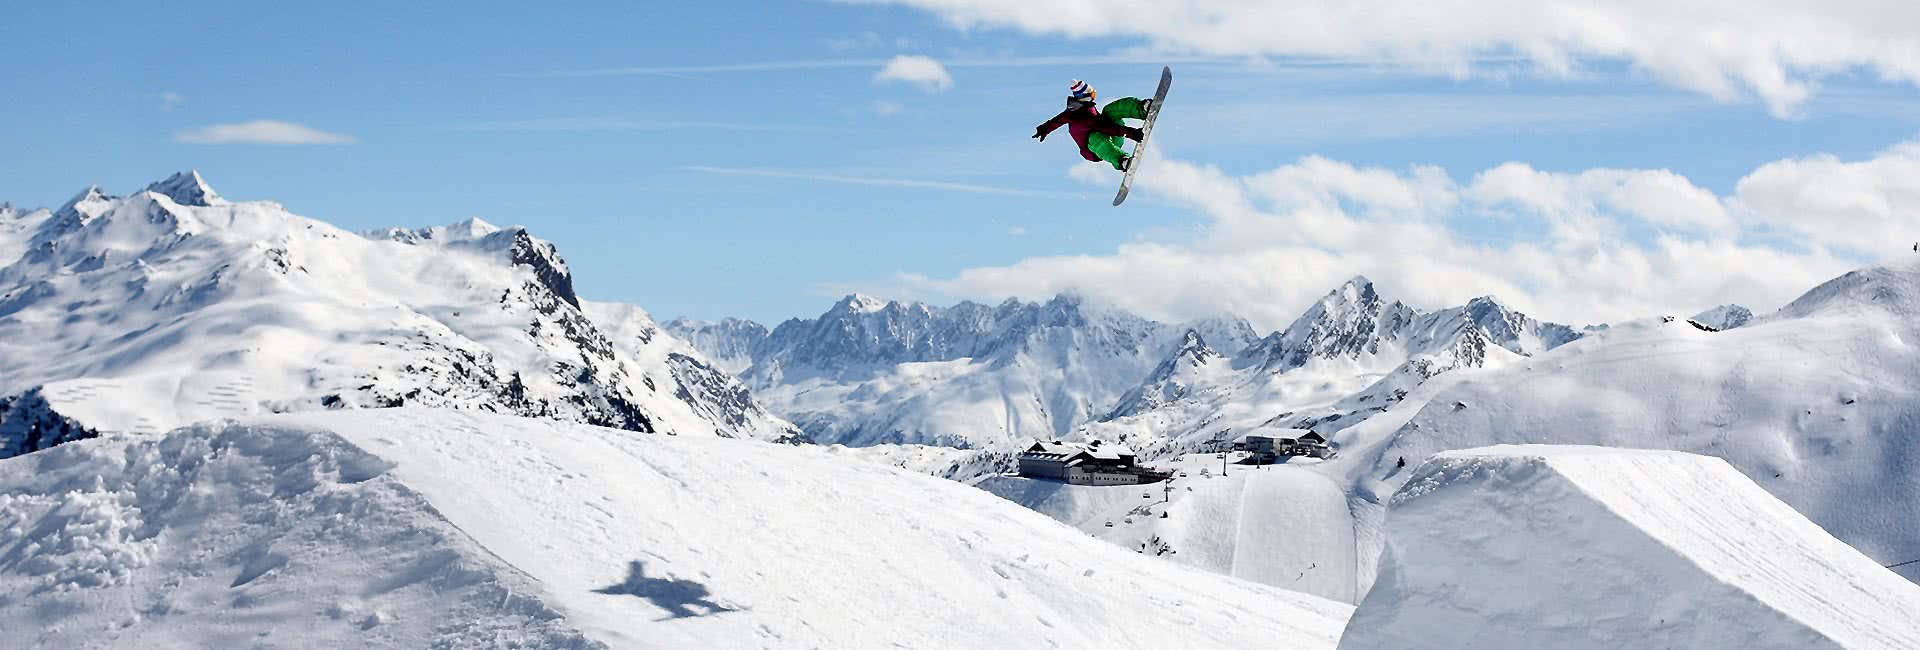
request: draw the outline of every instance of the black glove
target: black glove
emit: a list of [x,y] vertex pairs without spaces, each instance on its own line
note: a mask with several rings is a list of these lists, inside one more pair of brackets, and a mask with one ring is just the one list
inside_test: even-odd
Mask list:
[[1035,134],[1031,137],[1039,140],[1043,142],[1047,136],[1047,134],[1043,129],[1036,128]]

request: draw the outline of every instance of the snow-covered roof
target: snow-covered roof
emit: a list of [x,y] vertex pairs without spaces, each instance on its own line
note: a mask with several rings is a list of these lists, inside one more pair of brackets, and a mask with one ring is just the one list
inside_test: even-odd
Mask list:
[[1087,450],[1079,446],[1066,443],[1041,441],[1037,441],[1027,449],[1025,453],[1038,454],[1060,455],[1064,457],[1070,457]]
[[1058,442],[1037,441],[1026,449],[1024,453],[1039,455],[1057,455],[1067,459],[1083,453],[1090,458],[1104,460],[1121,460],[1122,456],[1130,457],[1137,454],[1127,446],[1115,444],[1095,444],[1084,446],[1078,444]]

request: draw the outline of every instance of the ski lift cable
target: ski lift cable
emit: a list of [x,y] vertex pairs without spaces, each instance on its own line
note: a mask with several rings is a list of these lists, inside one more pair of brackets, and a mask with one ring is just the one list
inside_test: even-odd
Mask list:
[[1920,559],[1916,559],[1884,566],[1889,569],[1890,569],[1913,564],[1920,563]]

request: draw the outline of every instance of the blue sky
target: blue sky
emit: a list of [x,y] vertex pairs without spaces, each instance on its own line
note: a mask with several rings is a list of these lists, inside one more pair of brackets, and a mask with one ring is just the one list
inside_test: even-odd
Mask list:
[[[1113,182],[1081,169],[1068,139],[1029,140],[1033,126],[1056,112],[1069,79],[1089,79],[1105,98],[1150,91],[1161,61],[1173,62],[1177,78],[1156,142],[1167,160],[1243,179],[1316,155],[1361,169],[1435,165],[1461,184],[1509,160],[1568,175],[1595,168],[1670,170],[1719,196],[1764,163],[1822,153],[1864,161],[1920,132],[1920,93],[1865,66],[1821,76],[1818,92],[1784,118],[1755,96],[1713,97],[1651,75],[1631,57],[1592,57],[1571,74],[1543,74],[1484,51],[1471,75],[1450,75],[1359,57],[1202,52],[1122,29],[1071,37],[1009,20],[956,28],[953,14],[904,6],[802,2],[629,3],[593,2],[489,6],[484,12],[453,2],[392,3],[377,10],[251,2],[11,3],[0,11],[13,36],[0,65],[8,96],[0,105],[0,201],[55,206],[90,182],[121,194],[180,169],[197,168],[229,199],[268,199],[347,228],[441,224],[472,216],[525,225],[561,246],[589,298],[638,303],[661,317],[738,315],[768,321],[815,314],[852,288],[934,299],[1041,293],[1088,280],[961,283],[970,268],[1018,272],[1027,260],[1123,259],[1129,245],[1187,245],[1212,237],[1227,217],[1171,187],[1149,184],[1123,208],[1108,207]],[[286,121],[352,141],[332,144],[187,143],[195,129],[257,120]],[[1395,272],[1335,250],[1316,273],[1292,276],[1272,300],[1284,314],[1326,278]],[[884,61],[899,55],[929,56],[946,66],[950,89],[875,80]],[[1498,246],[1537,227],[1455,213],[1448,231],[1465,245]],[[1255,285],[1241,301],[1156,311],[1176,317],[1210,309],[1255,312],[1268,308]],[[1702,300],[1746,286],[1731,281],[1668,302]],[[1092,293],[1126,294],[1130,280],[1117,274]],[[1820,250],[1821,260],[1870,261],[1870,255]],[[1621,231],[1645,245],[1661,233],[1630,226]],[[1203,288],[1214,278],[1199,272],[1172,282]],[[1525,295],[1551,289],[1522,283],[1504,290]],[[1743,241],[1779,234],[1778,228],[1731,237]],[[1398,282],[1419,294],[1417,277]]]

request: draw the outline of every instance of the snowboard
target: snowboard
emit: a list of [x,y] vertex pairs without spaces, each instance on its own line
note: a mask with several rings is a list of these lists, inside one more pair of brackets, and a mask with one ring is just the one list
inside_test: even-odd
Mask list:
[[1127,197],[1135,175],[1139,170],[1158,115],[1162,108],[1172,80],[1170,67],[1163,66],[1161,77],[1144,122],[1142,138],[1134,147],[1131,161],[1124,175],[1118,192],[1113,201],[1113,206],[1119,206]]

